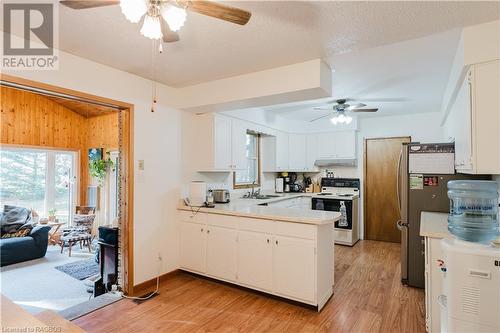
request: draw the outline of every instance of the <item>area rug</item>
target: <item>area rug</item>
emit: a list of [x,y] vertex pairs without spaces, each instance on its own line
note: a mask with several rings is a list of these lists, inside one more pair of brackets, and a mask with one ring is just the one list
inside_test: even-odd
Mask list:
[[74,278],[79,280],[83,280],[91,276],[95,275],[99,273],[99,267],[98,263],[96,263],[94,258],[90,258],[92,259],[87,259],[78,261],[55,267],[56,269],[69,275]]

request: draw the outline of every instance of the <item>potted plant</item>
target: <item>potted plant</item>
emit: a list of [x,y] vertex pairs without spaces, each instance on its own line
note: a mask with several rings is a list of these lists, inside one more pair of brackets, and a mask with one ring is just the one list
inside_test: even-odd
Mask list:
[[54,208],[49,210],[48,211],[48,217],[49,221],[54,222],[56,221],[56,213],[58,211]]
[[103,187],[106,174],[110,168],[113,168],[114,164],[112,160],[111,160],[109,156],[109,152],[107,152],[107,158],[103,159],[94,159],[89,161],[89,169],[91,176],[97,179],[99,186]]

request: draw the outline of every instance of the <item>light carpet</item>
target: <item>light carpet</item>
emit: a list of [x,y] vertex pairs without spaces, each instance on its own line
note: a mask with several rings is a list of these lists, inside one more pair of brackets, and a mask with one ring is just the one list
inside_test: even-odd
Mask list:
[[91,294],[87,293],[87,286],[85,286],[84,281],[80,281],[54,268],[59,266],[85,259],[93,258],[94,255],[90,253],[85,249],[81,251],[75,246],[72,252],[72,257],[68,257],[67,248],[62,255],[59,246],[49,246],[46,256],[42,258],[12,265],[1,267],[0,282],[0,292],[14,302],[34,314],[48,309],[56,311],[60,311],[84,302],[88,301]]

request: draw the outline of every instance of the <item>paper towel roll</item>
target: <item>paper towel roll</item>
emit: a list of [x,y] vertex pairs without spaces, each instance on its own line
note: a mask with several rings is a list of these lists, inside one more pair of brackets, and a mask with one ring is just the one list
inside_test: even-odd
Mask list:
[[189,199],[191,206],[203,206],[206,200],[207,186],[205,182],[203,181],[192,181],[190,185],[189,198]]

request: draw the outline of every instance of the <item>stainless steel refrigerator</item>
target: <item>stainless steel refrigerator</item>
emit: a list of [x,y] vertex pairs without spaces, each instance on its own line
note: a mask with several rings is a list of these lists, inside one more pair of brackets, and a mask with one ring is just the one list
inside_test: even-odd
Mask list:
[[459,174],[454,173],[454,143],[432,144],[409,143],[403,144],[398,164],[399,169],[397,183],[398,201],[401,219],[396,222],[398,228],[401,232],[401,279],[403,284],[420,288],[425,288],[424,265],[424,241],[420,234],[420,217],[422,211],[439,212],[449,213],[449,200],[447,194],[447,184],[449,180],[466,179],[490,179],[490,176],[478,176]]

